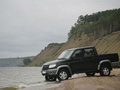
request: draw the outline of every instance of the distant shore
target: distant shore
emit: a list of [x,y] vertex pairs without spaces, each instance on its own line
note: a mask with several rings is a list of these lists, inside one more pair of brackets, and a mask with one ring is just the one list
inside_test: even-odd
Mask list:
[[72,79],[67,80],[63,82],[64,83],[60,85],[60,86],[52,88],[46,89],[49,90],[120,90],[120,69],[114,69],[111,71],[111,75],[108,77],[102,77],[98,74],[96,74],[96,75],[92,77],[88,77],[84,74],[82,74],[82,76]]

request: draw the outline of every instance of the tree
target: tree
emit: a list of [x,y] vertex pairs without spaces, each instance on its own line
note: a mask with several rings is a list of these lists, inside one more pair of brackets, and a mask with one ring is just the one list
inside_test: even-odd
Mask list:
[[97,37],[99,38],[105,35],[109,34],[113,32],[118,31],[120,30],[120,8],[118,9],[108,10],[95,13],[91,14],[92,15],[88,15],[86,14],[85,16],[81,15],[79,16],[77,21],[74,25],[73,27],[72,25],[70,32],[68,34],[69,39],[71,37],[77,33],[77,34],[80,33],[79,35],[81,35],[82,31],[83,32],[88,35],[90,34],[94,34],[96,38]]
[[31,61],[31,60],[28,56],[26,59],[25,57],[23,61],[24,65],[28,65]]

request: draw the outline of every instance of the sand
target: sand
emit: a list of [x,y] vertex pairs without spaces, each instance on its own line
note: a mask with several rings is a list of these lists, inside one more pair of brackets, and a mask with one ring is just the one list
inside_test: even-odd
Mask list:
[[106,77],[100,76],[101,75],[97,74],[96,75],[91,77],[87,77],[85,74],[81,74],[79,77],[70,79],[65,81],[62,81],[62,84],[60,86],[52,88],[46,89],[49,90],[120,90],[120,69],[114,69],[111,71],[111,75]]

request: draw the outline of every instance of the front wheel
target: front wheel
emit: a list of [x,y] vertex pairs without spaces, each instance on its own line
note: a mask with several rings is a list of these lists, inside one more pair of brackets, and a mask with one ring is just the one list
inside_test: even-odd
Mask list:
[[100,75],[103,76],[109,76],[111,72],[110,68],[107,66],[102,66],[100,70]]
[[46,75],[45,78],[46,81],[56,81],[56,76],[50,76]]
[[67,80],[69,78],[69,74],[67,70],[63,69],[61,69],[58,73],[58,77],[59,81]]

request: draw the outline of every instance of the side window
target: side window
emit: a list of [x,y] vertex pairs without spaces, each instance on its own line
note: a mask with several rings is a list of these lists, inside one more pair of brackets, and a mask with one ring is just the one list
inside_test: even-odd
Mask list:
[[96,55],[94,53],[94,50],[92,49],[84,49],[84,57],[88,57]]
[[72,57],[77,58],[83,57],[83,53],[82,50],[76,50],[73,55]]

